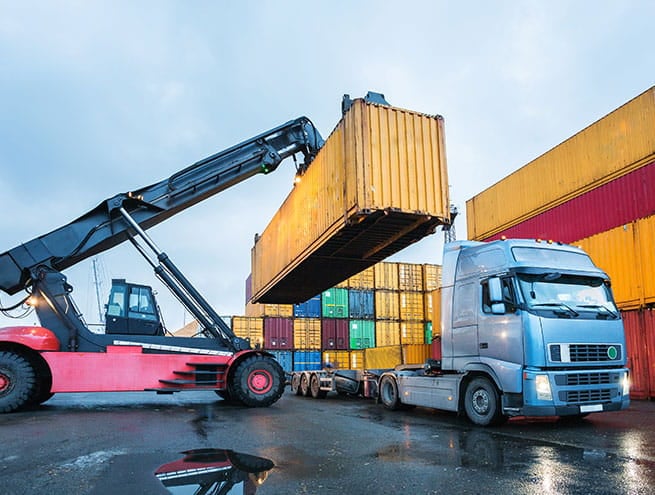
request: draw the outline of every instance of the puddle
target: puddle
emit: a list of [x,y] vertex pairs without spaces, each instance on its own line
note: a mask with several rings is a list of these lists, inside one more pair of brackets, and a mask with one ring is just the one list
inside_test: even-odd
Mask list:
[[197,494],[210,494],[251,495],[256,493],[258,487],[264,483],[274,466],[273,460],[228,450],[208,448],[192,450],[181,452],[183,457],[175,461],[160,466],[154,473],[156,477],[169,492],[176,495]]

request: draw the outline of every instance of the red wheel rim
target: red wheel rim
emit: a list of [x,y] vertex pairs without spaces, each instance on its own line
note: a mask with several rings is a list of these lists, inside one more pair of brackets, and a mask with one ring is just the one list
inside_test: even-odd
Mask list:
[[272,389],[273,385],[273,377],[271,373],[265,370],[255,370],[250,373],[248,377],[248,386],[249,390],[256,394],[264,394],[268,392]]
[[10,381],[8,377],[0,372],[0,393],[1,393],[8,389],[10,385]]

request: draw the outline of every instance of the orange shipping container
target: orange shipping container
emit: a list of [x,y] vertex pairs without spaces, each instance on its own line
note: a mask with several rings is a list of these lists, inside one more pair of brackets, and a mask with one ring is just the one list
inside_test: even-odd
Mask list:
[[425,363],[427,359],[431,356],[431,344],[411,344],[409,345],[403,345],[402,348],[403,364],[421,364]]
[[384,320],[376,320],[375,328],[376,334],[376,345],[381,347],[388,346],[400,345],[400,324],[398,321]]
[[645,305],[655,303],[655,248],[655,216],[651,216],[581,240],[576,243],[589,253],[595,264],[608,273],[612,281],[612,288],[618,307],[624,310],[637,309]]
[[375,306],[375,315],[376,319],[389,320],[400,320],[400,310],[399,303],[400,305],[399,293],[398,291],[384,290],[377,290],[374,292]]
[[421,264],[399,263],[398,266],[399,289],[406,291],[423,291],[423,268]]
[[259,317],[237,316],[232,316],[231,323],[232,331],[236,336],[249,339],[253,347],[263,347],[264,342],[263,327],[263,318]]
[[440,265],[428,264],[423,264],[423,279],[424,285],[422,290],[429,292],[438,289],[441,285],[441,280],[442,268]]
[[439,116],[431,116],[387,106],[373,104],[357,98],[345,114],[305,173],[256,242],[252,251],[252,285],[254,302],[299,303],[367,268],[431,233],[449,218],[448,186],[444,142],[443,119]]
[[400,291],[399,296],[399,315],[401,320],[410,321],[424,321],[424,293],[418,292]]
[[394,262],[382,262],[374,265],[375,289],[399,290],[398,263]]
[[304,350],[321,349],[321,318],[294,318],[294,348]]
[[539,214],[651,162],[655,156],[655,87],[653,87],[518,170],[466,202],[468,239],[482,240]]
[[364,360],[366,369],[391,369],[400,364],[402,364],[402,355],[401,348],[399,345],[389,346],[364,349]]

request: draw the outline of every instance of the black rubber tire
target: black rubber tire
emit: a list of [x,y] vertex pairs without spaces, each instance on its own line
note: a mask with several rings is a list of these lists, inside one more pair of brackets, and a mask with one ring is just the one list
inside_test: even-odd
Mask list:
[[379,385],[379,397],[384,407],[390,410],[400,410],[402,405],[399,396],[397,383],[394,377],[390,375],[384,375],[381,379]]
[[36,389],[36,374],[34,369],[28,360],[24,357],[14,352],[0,352],[0,413],[12,412],[29,405],[34,402]]
[[306,373],[303,373],[300,380],[300,395],[307,397],[310,395],[310,386],[309,379]]
[[285,382],[284,371],[277,361],[271,357],[257,354],[246,358],[238,364],[232,375],[229,391],[232,398],[241,402],[245,405],[251,407],[267,407],[278,401],[284,392]]
[[47,401],[55,395],[51,391],[52,383],[52,379],[50,371],[47,365],[42,360],[31,360],[31,364],[36,374],[35,388],[29,403],[26,407],[35,407],[40,405]]
[[324,390],[320,390],[320,382],[319,378],[317,374],[312,374],[310,380],[310,392],[312,397],[318,399],[324,399],[328,393]]
[[300,376],[298,373],[294,373],[292,377],[291,384],[291,390],[293,394],[298,395],[298,396],[302,394],[300,386]]
[[484,377],[476,377],[467,384],[464,399],[464,409],[469,420],[473,423],[480,426],[487,426],[499,424],[506,421],[507,417],[502,414],[499,394],[494,384],[488,379]]

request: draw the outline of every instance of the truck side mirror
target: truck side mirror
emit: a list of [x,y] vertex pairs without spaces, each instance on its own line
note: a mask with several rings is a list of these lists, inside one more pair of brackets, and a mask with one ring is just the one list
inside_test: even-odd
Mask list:
[[493,277],[488,280],[489,293],[489,297],[491,306],[491,314],[504,314],[506,311],[505,305],[503,301],[502,286],[500,278],[496,277]]

